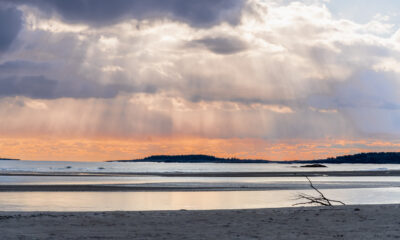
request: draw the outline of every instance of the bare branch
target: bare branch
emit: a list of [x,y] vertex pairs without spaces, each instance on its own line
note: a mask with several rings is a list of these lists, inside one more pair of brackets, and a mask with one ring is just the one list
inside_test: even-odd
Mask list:
[[332,202],[341,203],[339,204],[346,205],[344,202],[337,200],[329,200]]
[[305,176],[309,183],[311,188],[312,188],[320,194],[321,198],[327,202],[329,206],[333,206],[332,205],[329,199],[326,198],[321,191],[320,191],[314,186],[312,182],[309,178],[308,176]]
[[298,194],[298,197],[294,200],[298,200],[305,199],[309,201],[307,202],[305,202],[293,204],[293,206],[311,204],[318,204],[324,206],[333,206],[332,202],[333,203],[339,203],[343,205],[345,205],[346,204],[341,201],[335,200],[333,200],[326,198],[324,194],[314,186],[312,182],[309,178],[308,176],[305,176],[309,183],[311,188],[315,190],[320,196],[319,197],[315,197],[310,195],[304,194]]

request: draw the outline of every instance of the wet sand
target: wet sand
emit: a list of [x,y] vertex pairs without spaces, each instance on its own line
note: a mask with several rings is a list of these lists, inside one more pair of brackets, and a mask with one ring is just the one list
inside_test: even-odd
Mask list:
[[[8,173],[2,172],[0,176],[28,176],[39,177],[43,176],[50,177],[56,176],[60,177],[83,177],[88,180],[91,177],[102,177],[106,181],[107,177],[149,177],[153,176],[162,177],[180,177],[184,178],[197,177],[219,177],[223,178],[232,177],[236,178],[247,177],[267,177],[272,179],[275,177],[286,177],[289,181],[276,183],[271,182],[255,183],[216,182],[214,183],[179,182],[139,183],[129,183],[107,184],[96,183],[90,184],[76,184],[71,183],[57,184],[0,184],[0,192],[20,192],[24,191],[31,192],[39,191],[43,192],[64,191],[100,191],[104,192],[121,191],[221,191],[254,191],[277,190],[291,190],[310,189],[309,184],[304,177],[304,182],[294,181],[290,181],[291,177],[295,178],[308,176],[309,177],[319,177],[323,176],[338,177],[353,177],[400,176],[400,171],[396,170],[389,170],[387,171],[317,171],[295,172],[199,172],[195,173],[191,172],[186,172],[182,173],[176,172],[165,172],[159,173],[155,172],[137,173],[112,173],[114,172],[101,173],[49,172],[12,172]],[[320,189],[370,188],[400,187],[400,183],[396,181],[392,182],[385,182],[363,181],[364,182],[351,181],[347,182],[343,181],[320,182],[316,181],[313,183]]]
[[365,205],[363,206],[339,206],[330,208],[324,207],[289,208],[243,210],[183,211],[120,212],[0,212],[0,230],[2,239],[222,239],[361,239],[400,239],[400,205]]

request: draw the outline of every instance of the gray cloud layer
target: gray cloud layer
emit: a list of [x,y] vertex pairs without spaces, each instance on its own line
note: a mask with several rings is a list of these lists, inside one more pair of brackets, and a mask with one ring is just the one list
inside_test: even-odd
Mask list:
[[212,52],[219,54],[232,54],[240,52],[248,48],[245,42],[240,40],[240,39],[232,37],[206,37],[204,38],[192,41],[189,45],[192,46],[199,46],[197,45],[203,46]]
[[134,88],[130,86],[118,84],[100,84],[93,82],[72,83],[59,82],[55,80],[49,79],[44,76],[38,75],[40,76],[22,76],[24,77],[15,76],[3,78],[0,78],[0,97],[24,96],[29,98],[46,99],[69,98],[112,98],[116,96],[121,92],[133,92]]
[[204,0],[200,1],[196,0],[119,0],[67,0],[18,0],[10,2],[16,3],[31,4],[45,11],[52,11],[57,13],[65,20],[69,22],[76,22],[87,23],[91,25],[98,26],[113,24],[128,18],[133,18],[139,20],[153,18],[168,18],[179,21],[183,21],[195,27],[206,27],[225,22],[232,24],[238,24],[240,17],[240,12],[244,2],[243,0]]
[[22,13],[18,10],[14,8],[2,8],[0,5],[0,53],[8,49],[14,40],[17,36],[22,26],[22,21],[21,19]]

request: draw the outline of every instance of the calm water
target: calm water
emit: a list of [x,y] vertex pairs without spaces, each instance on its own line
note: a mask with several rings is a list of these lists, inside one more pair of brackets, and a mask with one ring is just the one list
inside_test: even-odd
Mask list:
[[[6,192],[0,193],[0,206],[3,211],[115,211],[119,210],[124,211],[149,210],[175,210],[184,209],[191,210],[224,209],[264,208],[287,207],[291,207],[298,201],[294,200],[298,192],[313,194],[315,193],[309,190],[295,191],[286,190],[281,190],[277,191],[250,191],[216,192],[15,192]],[[400,203],[400,188],[374,188],[370,189],[330,189],[324,190],[324,194],[328,197],[345,202],[347,204],[385,204]]]
[[[224,187],[231,188],[262,187],[269,190],[263,191],[221,191],[199,192],[0,192],[0,209],[4,211],[91,211],[126,210],[167,210],[190,209],[227,209],[250,208],[289,207],[296,203],[295,199],[297,193],[304,193],[315,194],[310,190],[307,180],[302,177],[167,177],[151,176],[109,176],[105,177],[95,176],[88,177],[80,176],[0,176],[0,185],[57,185],[70,184],[134,186],[203,187]],[[204,163],[200,164],[150,163],[95,163],[10,161],[0,161],[0,173],[19,172],[122,172],[212,172],[309,171],[314,169],[306,169],[294,164],[212,164]],[[313,177],[312,179],[316,186],[322,190],[326,196],[350,204],[381,204],[400,203],[400,177],[375,177]],[[330,165],[326,168],[317,169],[317,171],[333,171],[400,170],[400,165],[350,164]]]
[[[0,161],[0,172],[24,171],[27,172],[255,172],[266,171],[270,172],[299,171],[310,171],[310,169],[304,168],[300,168],[301,164],[233,164],[211,163],[130,163],[122,163],[116,162],[112,163],[104,162],[62,162],[40,161]],[[389,170],[400,170],[400,164],[326,164],[329,168],[318,168],[318,171],[344,171]]]

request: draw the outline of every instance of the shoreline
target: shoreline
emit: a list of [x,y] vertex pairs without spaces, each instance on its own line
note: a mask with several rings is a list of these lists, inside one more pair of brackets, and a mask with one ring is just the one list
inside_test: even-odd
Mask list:
[[400,239],[400,222],[398,218],[400,211],[400,205],[347,205],[349,206],[321,207],[274,208],[268,209],[206,210],[154,211],[116,212],[0,212],[0,230],[4,239],[21,239],[26,238],[33,239],[76,239],[89,238],[112,239],[246,239],[375,239]]
[[173,177],[302,177],[307,176],[311,177],[324,176],[340,177],[363,176],[400,176],[400,170],[380,170],[372,171],[368,170],[364,171],[358,171],[350,170],[348,171],[301,171],[279,172],[0,172],[0,176],[58,176],[69,177],[67,176],[76,177],[76,176],[83,177],[123,177],[146,176]]

